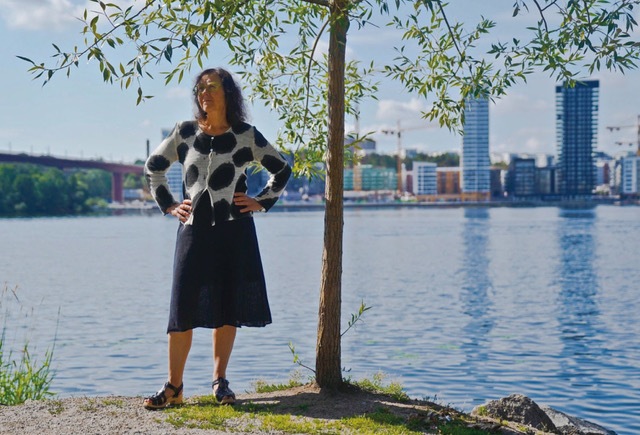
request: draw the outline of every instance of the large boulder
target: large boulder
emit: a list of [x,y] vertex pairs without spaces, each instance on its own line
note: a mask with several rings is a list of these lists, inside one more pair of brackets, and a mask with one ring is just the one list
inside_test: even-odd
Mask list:
[[570,416],[543,404],[541,408],[553,422],[557,429],[559,434],[568,435],[616,435],[616,432],[607,429],[593,423],[577,417]]
[[541,431],[564,435],[616,435],[615,432],[579,418],[570,416],[545,405],[539,406],[531,399],[523,395],[513,394],[498,400],[494,400],[473,409],[471,414],[526,425]]
[[520,394],[513,394],[507,397],[491,401],[484,405],[474,408],[471,415],[482,415],[494,418],[523,424],[545,432],[553,432],[557,433],[557,429],[553,422],[541,408],[532,399]]

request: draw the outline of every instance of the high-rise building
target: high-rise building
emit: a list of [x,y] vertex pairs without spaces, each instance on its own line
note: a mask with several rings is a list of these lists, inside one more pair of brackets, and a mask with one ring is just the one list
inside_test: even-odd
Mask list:
[[465,119],[463,127],[464,134],[463,139],[461,165],[461,190],[463,199],[480,200],[489,199],[490,191],[490,168],[489,145],[489,99],[471,99],[466,101],[465,112]]
[[593,156],[597,141],[598,104],[599,100],[599,80],[589,80],[576,83],[575,87],[568,87],[561,85],[556,86],[556,139],[558,150],[557,176],[558,194],[566,196],[579,196],[590,195],[595,187],[596,175]]

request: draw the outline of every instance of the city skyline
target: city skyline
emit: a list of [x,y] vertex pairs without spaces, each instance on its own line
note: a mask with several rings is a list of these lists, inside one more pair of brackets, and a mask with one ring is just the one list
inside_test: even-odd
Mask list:
[[[27,72],[28,64],[15,56],[20,55],[41,61],[51,58],[53,42],[66,49],[81,42],[81,24],[75,19],[90,3],[84,0],[0,0],[0,36],[13,43],[0,47],[0,57],[3,61],[2,82],[3,105],[0,109],[0,150],[86,158],[101,157],[109,160],[130,162],[145,157],[147,139],[155,147],[161,140],[161,129],[172,127],[177,121],[192,118],[191,79],[165,87],[162,80],[144,82],[145,90],[156,97],[139,106],[135,105],[135,90],[123,91],[117,86],[104,84],[95,66],[85,62],[73,71],[70,79],[60,75],[44,87]],[[495,153],[555,153],[554,88],[558,83],[546,74],[537,73],[508,90],[508,95],[490,104],[490,152]],[[434,126],[420,117],[420,111],[426,109],[430,102],[405,92],[402,87],[379,74],[378,100],[368,100],[361,105],[360,132],[372,131],[381,153],[393,153],[396,148],[396,137],[379,133],[383,129],[394,129],[400,119],[403,127],[422,127],[403,134],[403,147],[430,153],[461,150],[462,137]],[[632,70],[623,75],[619,73],[599,72],[590,77],[585,74],[581,79],[594,78],[600,80],[601,92],[598,150],[613,154],[631,148],[615,146],[616,141],[628,142],[636,140],[633,127],[610,133],[606,126],[635,125],[640,108],[636,102],[640,93],[640,71]],[[488,40],[495,41],[521,35],[528,22],[536,18],[528,13],[512,19],[510,7],[467,1],[449,6],[452,16],[470,25],[483,16],[495,19],[497,25]],[[400,41],[398,32],[392,28],[371,26],[349,34],[348,58],[365,62],[374,57],[387,62],[395,56],[394,44]],[[253,123],[260,127],[267,138],[273,141],[282,123],[261,101],[251,106]],[[220,45],[214,45],[208,64],[226,66],[229,56]],[[356,121],[347,117],[347,132],[355,129]],[[318,49],[326,51],[327,43],[321,38]],[[635,19],[640,20],[640,10]]]

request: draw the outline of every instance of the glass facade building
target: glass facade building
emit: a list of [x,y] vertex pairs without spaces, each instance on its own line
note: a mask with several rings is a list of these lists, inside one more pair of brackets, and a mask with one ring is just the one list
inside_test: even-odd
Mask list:
[[413,193],[416,195],[435,195],[438,193],[437,188],[437,178],[436,171],[437,167],[436,163],[428,162],[413,162]]
[[397,173],[395,169],[389,168],[380,168],[369,165],[357,165],[353,168],[345,168],[344,173],[344,189],[349,190],[362,191],[395,190],[397,185]]
[[622,173],[621,188],[620,192],[624,195],[638,195],[640,192],[640,156],[630,156],[622,158]]
[[565,196],[576,196],[591,195],[595,185],[596,171],[593,157],[597,141],[598,108],[599,98],[599,80],[589,80],[576,83],[575,87],[568,87],[561,85],[556,86],[556,139],[558,151],[557,176],[558,194]]
[[489,100],[485,99],[472,99],[466,101],[465,116],[461,163],[461,190],[463,195],[468,194],[474,194],[480,197],[488,196],[490,191],[490,167],[489,144]]

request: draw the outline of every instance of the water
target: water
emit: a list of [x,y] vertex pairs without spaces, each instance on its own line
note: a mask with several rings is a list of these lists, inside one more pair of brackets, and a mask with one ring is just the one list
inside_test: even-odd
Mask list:
[[[355,210],[346,211],[343,290],[343,329],[362,301],[372,307],[362,322],[344,336],[342,364],[354,380],[380,372],[403,384],[411,397],[434,399],[467,411],[488,400],[517,393],[625,434],[640,433],[640,335],[638,285],[640,278],[640,207],[601,206],[586,210],[565,210],[557,208],[479,208]],[[152,216],[16,219],[0,220],[0,282],[16,290],[24,307],[34,307],[26,330],[22,330],[27,312],[11,312],[6,319],[8,339],[28,336],[38,355],[51,345],[57,330],[54,364],[56,375],[52,389],[61,396],[142,395],[157,390],[166,377],[166,317],[176,223],[171,218]],[[251,390],[253,381],[285,382],[296,369],[287,343],[292,342],[305,365],[314,366],[323,217],[321,212],[292,212],[256,216],[274,323],[265,328],[240,329],[228,374],[236,391]],[[212,361],[209,330],[197,330],[185,377],[187,395],[208,394]],[[302,369],[303,378],[311,373]]]

